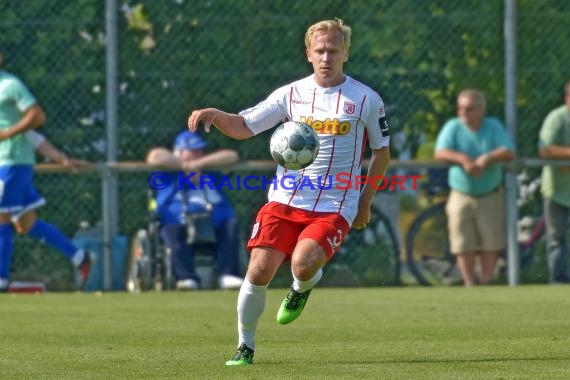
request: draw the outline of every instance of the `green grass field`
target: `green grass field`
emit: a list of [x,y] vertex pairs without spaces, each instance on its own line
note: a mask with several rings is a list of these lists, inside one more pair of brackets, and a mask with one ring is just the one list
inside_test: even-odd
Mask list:
[[275,323],[275,314],[286,289],[269,290],[266,310],[259,324],[255,366],[226,368],[223,363],[234,353],[236,342],[236,292],[219,291],[146,293],[140,294],[114,293],[49,293],[41,295],[0,295],[0,379],[163,379],[170,378],[193,379],[492,379],[570,379],[570,286],[523,286],[515,288],[497,287],[471,288],[379,288],[343,289],[317,288],[312,294],[303,315],[291,325],[282,326]]

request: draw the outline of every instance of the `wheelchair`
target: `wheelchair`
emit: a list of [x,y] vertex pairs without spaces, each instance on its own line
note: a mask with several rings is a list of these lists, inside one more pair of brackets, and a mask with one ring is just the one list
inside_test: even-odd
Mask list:
[[[131,242],[126,287],[129,292],[173,290],[175,286],[175,280],[173,275],[170,250],[162,244],[160,236],[160,221],[157,214],[157,207],[153,192],[149,190],[147,208],[147,220],[146,227],[138,230]],[[189,214],[187,211],[184,215],[184,223],[188,231],[188,241],[192,246],[195,252],[196,267],[213,267],[214,263],[216,244],[216,239],[210,216],[211,204],[206,204],[206,212]]]

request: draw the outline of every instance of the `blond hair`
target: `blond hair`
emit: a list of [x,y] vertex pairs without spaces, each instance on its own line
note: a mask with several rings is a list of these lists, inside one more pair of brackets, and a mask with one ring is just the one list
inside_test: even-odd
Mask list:
[[332,20],[324,20],[316,23],[310,26],[307,31],[305,35],[305,45],[307,49],[310,49],[311,40],[313,36],[316,32],[323,32],[334,31],[338,32],[342,35],[343,41],[343,45],[346,52],[348,52],[350,47],[351,27],[347,25],[339,18],[336,18]]

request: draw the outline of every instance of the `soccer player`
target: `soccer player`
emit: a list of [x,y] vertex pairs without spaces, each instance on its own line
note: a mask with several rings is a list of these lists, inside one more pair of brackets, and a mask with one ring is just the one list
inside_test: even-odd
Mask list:
[[[266,100],[238,114],[230,114],[214,108],[193,111],[188,120],[189,130],[196,131],[201,122],[207,132],[212,124],[227,136],[238,139],[247,139],[288,120],[305,122],[311,125],[319,135],[320,149],[316,160],[304,170],[289,171],[279,166],[276,173],[278,184],[284,175],[297,178],[297,186],[293,189],[278,187],[269,189],[268,202],[259,210],[248,245],[250,260],[246,276],[239,293],[237,304],[238,320],[238,350],[225,365],[245,365],[253,363],[256,326],[265,306],[267,288],[281,264],[287,260],[291,261],[293,283],[277,314],[277,323],[289,324],[299,317],[312,290],[322,276],[322,268],[339,248],[351,226],[358,229],[365,228],[371,217],[371,206],[378,184],[367,182],[364,187],[335,183],[336,173],[347,172],[354,176],[359,175],[366,142],[373,151],[368,168],[367,178],[383,175],[389,162],[389,130],[385,117],[384,105],[379,93],[343,73],[343,64],[348,61],[351,29],[339,19],[321,21],[309,27],[305,35],[306,55],[313,68],[314,74],[275,90]],[[299,186],[302,176],[309,178],[312,184],[332,177],[333,185],[324,184],[316,191],[307,186]],[[338,127],[320,128],[325,125]]]
[[[0,291],[6,291],[8,287],[8,280],[13,252],[13,240],[14,228],[18,234],[27,234],[33,238],[44,242],[61,252],[72,261],[77,268],[81,287],[85,285],[89,272],[91,260],[90,253],[74,246],[68,238],[55,226],[37,218],[35,210],[45,204],[45,200],[36,190],[33,184],[33,175],[35,160],[34,147],[26,133],[43,125],[46,120],[45,113],[35,98],[21,80],[15,76],[0,69]],[[0,54],[0,67],[3,58]]]

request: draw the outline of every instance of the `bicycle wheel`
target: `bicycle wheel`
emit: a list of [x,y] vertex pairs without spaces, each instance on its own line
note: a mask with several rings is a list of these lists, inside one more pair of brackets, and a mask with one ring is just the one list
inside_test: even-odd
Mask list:
[[382,212],[377,206],[373,205],[371,209],[371,221],[365,229],[361,230],[352,229],[338,252],[334,257],[329,270],[338,272],[337,280],[344,277],[345,286],[351,286],[363,285],[367,286],[384,285],[400,285],[400,246],[398,237],[389,217]]
[[391,258],[390,267],[393,268],[393,273],[394,279],[393,284],[400,285],[401,283],[401,271],[400,248],[400,242],[399,237],[389,217],[380,210],[380,209],[373,205],[372,210],[372,227],[376,235],[380,239],[386,239],[388,248],[391,253],[387,256]]
[[461,277],[455,264],[455,258],[449,250],[448,234],[447,227],[447,217],[445,211],[446,202],[441,202],[421,212],[416,218],[409,228],[406,238],[406,261],[409,269],[420,285],[428,286],[433,285],[444,284],[448,285],[461,282]]

